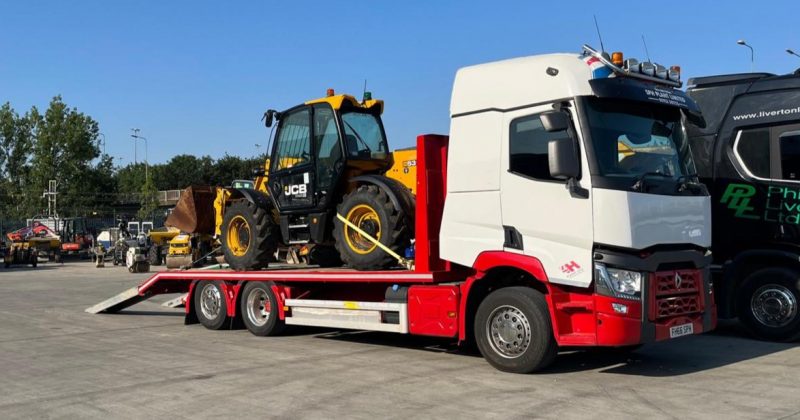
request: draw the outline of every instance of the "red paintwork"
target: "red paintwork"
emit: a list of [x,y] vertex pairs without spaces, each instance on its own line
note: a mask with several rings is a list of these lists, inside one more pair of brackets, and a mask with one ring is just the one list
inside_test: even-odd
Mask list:
[[443,260],[439,257],[439,235],[446,192],[447,149],[449,137],[438,135],[422,135],[417,137],[417,187],[415,223],[415,258],[416,270],[422,272],[449,271],[450,263]]
[[458,310],[460,298],[459,286],[451,285],[439,285],[435,286],[411,286],[408,291],[408,317],[409,333],[414,334],[432,336],[453,337],[457,335],[459,328]]

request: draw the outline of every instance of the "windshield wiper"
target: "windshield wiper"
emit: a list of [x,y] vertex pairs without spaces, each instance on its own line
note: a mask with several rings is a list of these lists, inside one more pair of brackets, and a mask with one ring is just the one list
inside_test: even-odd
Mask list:
[[672,176],[658,172],[644,172],[638,176],[636,182],[632,186],[632,190],[640,192],[644,192],[645,182],[644,183],[645,178],[652,176],[657,176],[663,178],[672,178]]
[[358,133],[347,121],[343,121],[350,129],[353,133],[359,142],[363,144],[366,148],[372,155],[372,151],[371,149]]
[[683,175],[677,178],[678,185],[678,192],[682,192],[688,189],[694,192],[699,192],[705,194],[707,194],[708,191],[704,184],[702,184],[699,180],[698,174],[694,173],[694,174]]

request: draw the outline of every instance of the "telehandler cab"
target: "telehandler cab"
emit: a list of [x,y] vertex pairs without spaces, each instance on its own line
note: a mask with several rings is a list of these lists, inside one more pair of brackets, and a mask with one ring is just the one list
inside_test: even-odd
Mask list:
[[326,97],[306,102],[282,112],[268,109],[263,118],[268,129],[277,121],[271,155],[257,176],[254,188],[199,189],[185,193],[167,223],[187,232],[197,232],[203,213],[214,213],[214,231],[220,238],[226,262],[235,270],[258,270],[266,267],[280,246],[301,247],[320,265],[346,265],[359,270],[376,270],[398,265],[413,237],[415,198],[411,191],[412,187],[386,175],[394,160],[388,146],[381,118],[384,101],[372,99],[368,91],[361,102],[349,95],[337,95],[329,88]]

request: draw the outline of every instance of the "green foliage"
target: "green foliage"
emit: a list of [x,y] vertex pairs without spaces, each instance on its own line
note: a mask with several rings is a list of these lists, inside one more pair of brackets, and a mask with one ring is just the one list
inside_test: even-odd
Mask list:
[[253,171],[263,165],[263,158],[244,159],[228,155],[216,160],[208,156],[178,155],[163,164],[152,165],[146,168],[144,162],[116,168],[110,156],[101,153],[98,121],[66,105],[60,96],[55,96],[43,114],[35,106],[21,116],[7,103],[0,106],[0,219],[23,219],[46,213],[47,201],[41,197],[51,179],[58,183],[58,213],[62,216],[110,215],[122,204],[140,203],[139,218],[150,218],[158,207],[158,190],[185,189],[189,185],[205,185],[226,186],[236,179],[254,179]]

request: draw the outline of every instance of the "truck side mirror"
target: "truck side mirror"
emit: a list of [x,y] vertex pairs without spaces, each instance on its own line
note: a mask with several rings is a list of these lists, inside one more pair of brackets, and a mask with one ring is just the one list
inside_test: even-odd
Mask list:
[[569,117],[564,112],[558,111],[549,111],[539,115],[544,129],[548,132],[555,132],[567,130],[569,127]]
[[568,137],[564,137],[551,140],[548,143],[548,159],[550,175],[555,178],[564,180],[578,177],[580,171],[578,156],[574,141]]

